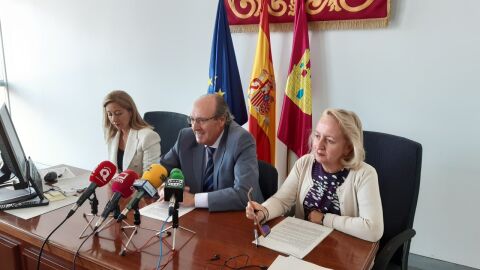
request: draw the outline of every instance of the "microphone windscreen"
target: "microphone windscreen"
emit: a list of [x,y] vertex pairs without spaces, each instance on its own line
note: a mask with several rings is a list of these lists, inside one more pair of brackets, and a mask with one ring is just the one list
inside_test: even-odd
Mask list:
[[177,168],[175,168],[171,170],[169,179],[166,182],[164,192],[164,200],[167,201],[171,200],[172,196],[174,196],[177,203],[178,202],[183,202],[183,192],[185,183],[184,178],[184,176],[181,170]]
[[98,187],[102,187],[106,184],[112,179],[116,172],[116,165],[109,161],[102,161],[92,172],[89,178],[90,182],[91,182],[95,183]]
[[126,170],[118,175],[114,178],[113,179],[112,190],[113,192],[117,192],[121,194],[123,198],[127,198],[127,197],[131,196],[134,191],[134,190],[132,186],[135,180],[136,180],[140,177],[138,175],[135,171],[131,170]]
[[155,188],[157,188],[161,186],[163,182],[167,179],[168,175],[168,172],[166,168],[160,164],[152,164],[148,170],[143,173],[142,178],[142,179],[146,180]]
[[181,170],[177,168],[175,168],[171,170],[170,174],[170,178],[173,179],[180,179],[184,180],[184,176]]

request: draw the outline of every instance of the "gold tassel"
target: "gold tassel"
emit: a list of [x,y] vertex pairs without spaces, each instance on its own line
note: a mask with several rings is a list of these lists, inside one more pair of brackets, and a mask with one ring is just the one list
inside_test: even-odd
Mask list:
[[258,32],[258,24],[249,24],[247,25],[230,25],[230,31],[233,33],[252,32]]
[[334,21],[312,22],[309,23],[309,30],[334,30],[357,29],[371,29],[384,28],[388,26],[388,18],[382,19],[354,20]]
[[[315,30],[313,31],[324,30],[335,30],[358,29],[374,29],[383,28],[387,27],[389,22],[388,18],[382,18],[380,19],[369,19],[353,20],[331,21],[321,21],[309,22],[309,30]],[[249,25],[231,25],[230,29],[232,33],[253,32],[258,32],[258,25],[254,24]],[[273,32],[287,32],[293,30],[293,23],[277,23],[275,24],[270,24],[270,30]]]

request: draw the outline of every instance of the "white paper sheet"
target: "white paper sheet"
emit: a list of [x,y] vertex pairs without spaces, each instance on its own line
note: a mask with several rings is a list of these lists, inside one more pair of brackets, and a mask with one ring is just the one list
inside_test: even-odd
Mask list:
[[268,269],[271,270],[293,270],[291,269],[300,270],[332,270],[329,268],[327,268],[319,266],[309,262],[304,261],[300,259],[290,256],[286,257],[279,255],[275,260],[270,266]]
[[[143,217],[144,216],[159,220],[164,221],[168,218],[168,211],[169,203],[167,202],[155,202],[140,209],[140,213]],[[193,210],[194,210],[194,207],[184,207],[180,206],[179,209],[179,217],[180,217]]]
[[282,253],[291,255],[299,258],[303,258],[327,236],[333,231],[333,229],[307,221],[291,217],[287,217],[274,227],[271,230],[270,234],[265,237],[259,237],[259,244],[263,246]]

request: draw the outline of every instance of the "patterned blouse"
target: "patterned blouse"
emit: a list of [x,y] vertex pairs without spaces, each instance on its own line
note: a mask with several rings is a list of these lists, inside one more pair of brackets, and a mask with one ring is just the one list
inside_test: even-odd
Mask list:
[[325,213],[330,213],[340,215],[340,210],[338,197],[336,192],[337,188],[343,184],[349,172],[349,170],[345,168],[339,172],[333,173],[325,172],[321,164],[314,160],[312,171],[312,176],[314,185],[312,187],[308,192],[303,203],[305,215],[305,219],[307,220],[310,212],[316,210]]

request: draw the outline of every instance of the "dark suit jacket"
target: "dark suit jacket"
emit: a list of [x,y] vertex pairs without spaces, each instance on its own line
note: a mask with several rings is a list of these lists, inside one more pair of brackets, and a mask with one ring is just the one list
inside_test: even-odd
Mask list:
[[[219,145],[214,155],[214,190],[208,194],[208,203],[210,211],[244,210],[248,201],[247,194],[250,187],[253,187],[254,193],[254,200],[260,203],[263,202],[258,180],[259,176],[255,142],[250,133],[233,121],[230,125],[226,126]],[[189,186],[192,193],[202,193],[203,185],[202,181],[206,160],[204,144],[197,144],[192,128],[186,128],[181,130],[174,146],[159,162],[170,171],[174,168],[180,168],[185,176],[185,185]]]

